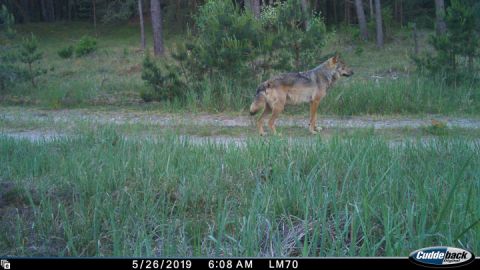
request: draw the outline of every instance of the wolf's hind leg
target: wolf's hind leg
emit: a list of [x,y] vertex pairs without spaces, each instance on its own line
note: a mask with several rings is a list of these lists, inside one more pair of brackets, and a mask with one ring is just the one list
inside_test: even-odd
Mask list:
[[272,130],[273,134],[277,134],[276,133],[275,123],[276,119],[283,110],[285,108],[282,106],[277,106],[279,107],[274,107],[272,110],[272,115],[270,119],[268,125],[269,123],[269,128]]

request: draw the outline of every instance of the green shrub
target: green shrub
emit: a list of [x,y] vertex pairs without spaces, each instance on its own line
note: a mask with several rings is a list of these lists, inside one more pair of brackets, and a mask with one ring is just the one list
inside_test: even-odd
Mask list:
[[65,47],[61,49],[57,52],[60,58],[66,59],[71,58],[74,52],[74,49],[72,45]]
[[[183,75],[191,88],[202,89],[203,80],[216,81],[219,76],[235,82],[240,87],[250,87],[254,78],[254,84],[271,72],[298,70],[313,68],[320,63],[321,55],[321,49],[324,45],[326,28],[322,20],[318,15],[303,13],[298,0],[291,0],[271,6],[267,6],[262,12],[260,19],[255,19],[253,15],[248,9],[244,10],[239,9],[230,0],[209,0],[199,8],[198,13],[194,16],[195,24],[195,30],[188,34],[188,43],[173,49],[172,55],[179,63],[180,68],[178,73]],[[220,87],[213,87],[211,94],[215,97],[224,95]]]
[[177,97],[183,97],[182,84],[177,74],[178,72],[173,66],[167,65],[163,67],[158,66],[155,61],[150,58],[148,54],[147,55],[143,62],[142,79],[146,81],[147,85],[150,85],[153,89],[152,93],[143,92],[141,96],[146,102],[154,100],[171,100]]
[[88,36],[83,36],[79,41],[76,46],[75,49],[75,53],[77,57],[81,57],[89,54],[97,50],[97,41],[95,38]]
[[153,92],[150,90],[142,90],[141,92],[140,90],[140,95],[141,99],[145,102],[151,102],[155,100],[155,96]]

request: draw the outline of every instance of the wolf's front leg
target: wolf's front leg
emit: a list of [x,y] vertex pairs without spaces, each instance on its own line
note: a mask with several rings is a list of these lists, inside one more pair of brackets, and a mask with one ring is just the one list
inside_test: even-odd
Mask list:
[[319,133],[317,132],[322,130],[321,129],[316,127],[317,114],[317,110],[320,102],[315,100],[313,100],[310,104],[310,116],[309,129],[310,133],[315,134]]
[[271,113],[271,109],[269,105],[267,104],[265,107],[265,108],[260,117],[258,118],[257,123],[257,128],[261,136],[265,136],[266,134],[264,130],[264,119],[265,119],[267,115]]

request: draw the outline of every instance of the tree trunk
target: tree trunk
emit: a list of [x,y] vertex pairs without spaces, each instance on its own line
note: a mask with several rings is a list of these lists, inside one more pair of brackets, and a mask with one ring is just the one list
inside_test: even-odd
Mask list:
[[308,0],[301,0],[301,4],[302,10],[304,13],[307,13],[309,8],[309,5]]
[[261,0],[251,0],[251,7],[254,17],[258,19],[260,18],[260,3],[259,1]]
[[[309,5],[308,0],[301,0],[301,4],[302,12],[307,16],[308,16],[309,10]],[[305,30],[308,28],[308,21],[306,20],[303,21],[303,26]]]
[[350,11],[349,0],[345,0],[344,3],[345,22],[348,26],[350,23]]
[[318,0],[316,1],[318,4],[316,10],[315,8],[315,13],[320,14],[323,19],[326,25],[330,25],[331,20],[330,16],[331,14],[331,10],[329,10],[329,8],[328,1],[322,1]]
[[338,24],[337,8],[337,1],[333,1],[333,12],[335,25]]
[[402,26],[403,26],[403,5],[402,0],[395,0],[394,3],[394,17],[397,22]]
[[178,19],[180,15],[178,14],[179,12],[179,5],[180,1],[176,0],[178,1],[175,1],[175,5],[173,13],[173,23],[175,26],[178,22],[179,24]]
[[66,21],[68,17],[67,16],[67,9],[69,5],[69,0],[65,0],[67,1],[58,1],[57,4],[59,11],[56,13],[59,13],[58,18],[62,20]]
[[393,15],[394,21],[395,19],[398,23],[398,2],[399,1],[395,0],[393,2]]
[[190,9],[190,14],[194,14],[197,10],[197,1],[195,0],[191,1],[188,1]]
[[[29,16],[28,15],[28,5],[24,5],[25,3],[23,0],[22,3],[20,3],[17,1],[13,1],[13,3],[18,10],[21,15],[23,24],[24,23],[28,23],[30,20]],[[24,6],[26,6],[27,11],[25,11]]]
[[445,34],[447,29],[447,27],[445,21],[445,9],[444,0],[435,0],[436,16],[436,31],[437,35]]
[[400,24],[402,27],[404,22],[403,17],[404,17],[403,14],[403,0],[399,0],[399,14]]
[[55,22],[55,12],[53,0],[47,0],[47,6],[49,17],[49,21],[53,22],[54,20]]
[[74,1],[73,4],[73,14],[72,19],[74,20],[78,19],[78,0],[72,0]]
[[151,0],[151,17],[153,34],[154,48],[154,55],[157,56],[163,56],[164,52],[163,38],[162,35],[163,35],[162,30],[162,20],[161,11],[160,0]]
[[380,0],[375,0],[375,5],[376,25],[376,44],[378,48],[383,48],[384,42],[383,32],[382,25],[382,20],[381,7]]
[[242,4],[245,11],[248,10],[252,11],[252,5],[251,1],[253,0],[245,0],[241,2],[243,3]]
[[144,28],[144,27],[143,8],[142,3],[143,0],[138,0],[138,8],[140,21],[141,39],[141,49],[144,50],[145,50],[146,44]]
[[72,9],[71,0],[67,0],[67,11],[68,21],[71,21],[72,19]]
[[413,23],[413,31],[414,47],[414,52],[415,56],[417,56],[419,52],[418,38],[417,27],[416,28],[416,23]]
[[366,20],[364,11],[363,6],[362,0],[355,0],[357,16],[360,30],[361,36],[363,40],[367,40],[368,38],[368,33]]
[[94,28],[95,36],[99,36],[97,34],[97,29],[96,12],[96,0],[92,0],[93,17]]
[[45,0],[41,0],[40,3],[41,7],[41,11],[42,17],[45,22],[48,22],[49,18],[48,19],[48,14],[45,2]]
[[55,20],[58,20],[56,21],[62,20],[64,15],[63,10],[64,2],[67,2],[65,1],[53,1],[53,4],[55,12]]
[[374,13],[373,0],[369,0],[370,17],[370,19],[371,21],[374,17]]

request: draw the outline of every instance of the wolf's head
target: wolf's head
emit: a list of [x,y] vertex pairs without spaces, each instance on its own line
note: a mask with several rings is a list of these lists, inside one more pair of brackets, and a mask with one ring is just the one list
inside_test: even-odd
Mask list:
[[353,70],[346,65],[343,60],[341,60],[338,54],[328,59],[328,63],[330,68],[335,69],[338,75],[348,77],[354,74]]

